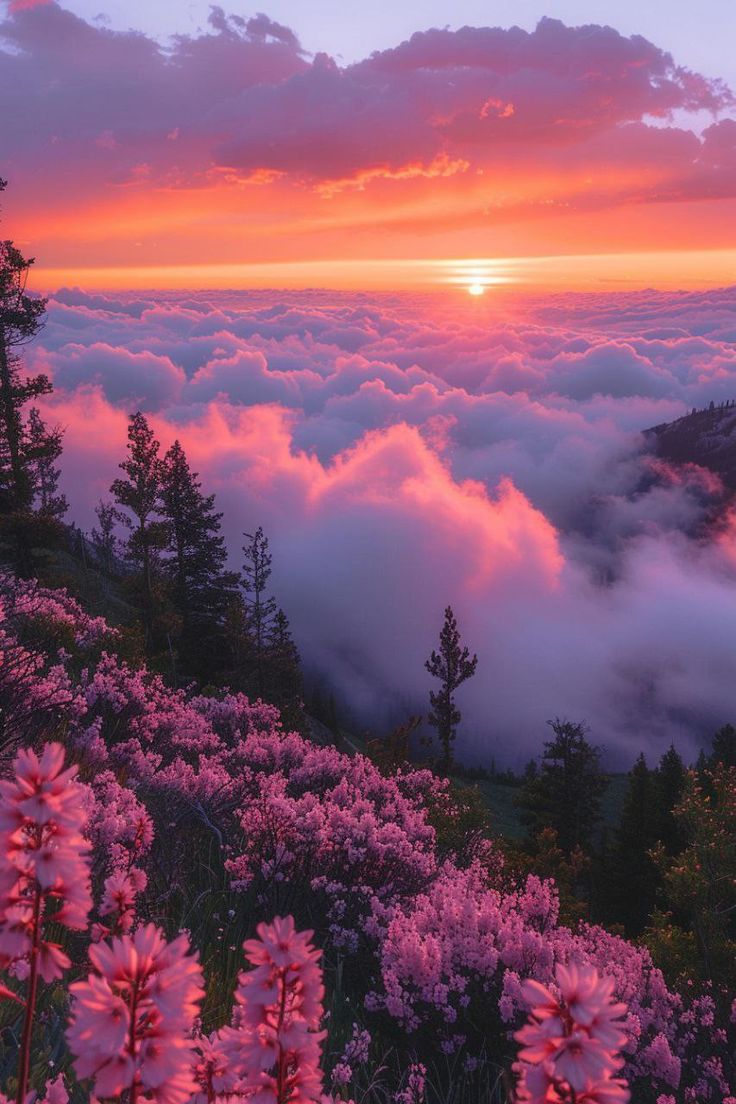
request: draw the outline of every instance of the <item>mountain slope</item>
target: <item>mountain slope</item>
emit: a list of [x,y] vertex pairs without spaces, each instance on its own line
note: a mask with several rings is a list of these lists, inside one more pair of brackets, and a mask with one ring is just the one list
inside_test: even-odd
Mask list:
[[653,427],[646,433],[653,442],[657,455],[666,461],[677,464],[691,463],[706,468],[719,476],[728,490],[736,494],[736,400],[724,404],[693,412],[673,422]]

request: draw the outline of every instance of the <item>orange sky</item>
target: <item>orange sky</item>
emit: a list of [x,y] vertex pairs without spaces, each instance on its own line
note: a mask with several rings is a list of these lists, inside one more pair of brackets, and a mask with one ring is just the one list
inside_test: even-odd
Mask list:
[[325,55],[307,56],[289,30],[273,23],[240,26],[217,16],[208,30],[166,51],[155,41],[94,26],[51,2],[12,13],[0,29],[19,98],[0,119],[1,147],[11,152],[2,171],[11,180],[3,211],[8,232],[37,259],[36,285],[78,284],[91,287],[298,286],[393,288],[440,286],[458,276],[449,261],[491,259],[475,282],[540,288],[695,286],[736,282],[736,108],[725,86],[682,69],[655,45],[602,28],[569,28],[547,19],[532,32],[486,28],[431,32],[342,69]]

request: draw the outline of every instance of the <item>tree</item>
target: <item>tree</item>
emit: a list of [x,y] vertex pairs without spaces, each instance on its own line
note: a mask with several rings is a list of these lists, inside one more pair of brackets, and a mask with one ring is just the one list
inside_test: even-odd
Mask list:
[[736,767],[736,728],[730,724],[726,724],[717,731],[713,738],[710,760],[711,766],[722,765],[726,767]]
[[660,839],[663,821],[661,803],[661,794],[656,773],[648,768],[645,756],[641,753],[629,775],[629,784],[614,845],[610,873],[610,918],[623,923],[628,935],[639,935],[646,925],[654,908],[661,879],[651,853]]
[[159,456],[159,445],[144,415],[140,411],[130,416],[128,431],[128,458],[118,465],[127,478],[116,478],[110,488],[119,506],[130,513],[121,513],[122,522],[132,531],[127,544],[127,555],[140,574],[146,636],[149,643],[153,625],[154,605],[154,568],[160,548],[165,544],[166,527],[157,517],[161,479],[161,462]]
[[274,618],[267,650],[270,680],[273,687],[272,693],[273,699],[277,704],[287,704],[294,703],[301,698],[303,687],[299,653],[291,633],[289,622],[283,610],[279,608]]
[[27,439],[27,452],[30,469],[32,486],[39,515],[48,519],[61,521],[68,509],[68,503],[65,495],[57,490],[61,472],[56,465],[62,451],[62,430],[58,427],[48,430],[36,407],[30,409]]
[[119,543],[116,534],[116,525],[121,519],[120,513],[112,502],[100,499],[95,509],[95,514],[98,520],[99,528],[93,528],[91,534],[91,540],[101,567],[108,574],[114,573],[118,552]]
[[663,876],[666,906],[670,909],[670,938],[692,933],[700,977],[722,980],[732,991],[736,980],[736,833],[736,768],[718,764],[701,778],[695,771],[688,773],[682,798],[674,811],[685,841],[684,849],[676,857],[668,856],[661,847],[655,857]]
[[585,726],[557,718],[549,723],[555,738],[545,742],[540,767],[536,774],[528,772],[518,798],[524,822],[528,825],[532,839],[545,827],[554,828],[557,833],[558,843],[566,854],[571,854],[575,847],[590,851],[594,831],[600,819],[601,811],[601,797],[608,783],[601,771],[599,753],[587,740]]
[[160,471],[160,513],[167,524],[165,554],[162,570],[171,583],[173,602],[182,622],[181,647],[185,663],[191,668],[206,666],[212,669],[213,651],[217,647],[229,599],[233,596],[237,582],[237,574],[225,570],[227,552],[221,530],[222,514],[215,511],[215,495],[203,495],[198,473],[192,472],[181,444],[177,439],[165,455]]
[[675,812],[683,796],[688,775],[683,760],[672,744],[661,758],[656,773],[656,782],[658,793],[658,804],[660,819],[659,838],[667,855],[674,855],[682,849],[684,842],[681,824]]
[[474,675],[477,667],[477,655],[470,656],[469,649],[461,644],[460,635],[452,608],[448,606],[445,611],[443,626],[441,630],[439,651],[433,651],[424,665],[427,671],[441,682],[440,689],[436,691],[430,690],[430,705],[429,722],[436,730],[442,753],[439,769],[448,774],[452,764],[454,743],[461,715],[455,704],[454,694],[462,684]]
[[277,613],[276,600],[271,596],[267,596],[266,588],[271,575],[272,557],[269,550],[269,542],[260,526],[253,534],[244,534],[248,542],[243,548],[245,561],[242,574],[248,634],[252,645],[255,690],[262,698],[266,691],[266,673],[267,651],[273,630]]
[[[0,241],[0,513],[6,517],[6,527],[14,531],[18,567],[22,574],[31,574],[30,547],[22,522],[33,508],[33,481],[28,452],[28,436],[22,410],[27,403],[53,390],[48,377],[42,374],[26,378],[21,373],[21,363],[18,350],[35,337],[42,325],[47,300],[26,294],[27,280],[33,260],[25,258],[10,240]],[[6,182],[0,179],[0,193],[6,188]]]

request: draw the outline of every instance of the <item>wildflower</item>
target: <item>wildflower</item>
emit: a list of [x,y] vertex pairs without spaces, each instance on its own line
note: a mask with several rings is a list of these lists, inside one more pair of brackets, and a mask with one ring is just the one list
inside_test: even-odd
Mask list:
[[113,938],[110,945],[98,944],[90,948],[90,958],[96,972],[69,987],[73,996],[72,1019],[66,1037],[75,1056],[75,1069],[80,1078],[94,1078],[96,1094],[103,1097],[114,1096],[129,1088],[131,1103],[142,1090],[150,1100],[162,1104],[185,1104],[197,1087],[191,1075],[192,1042],[191,1031],[203,994],[201,969],[184,935],[167,944],[161,932],[150,923],[133,934]]
[[245,956],[255,969],[241,973],[236,997],[237,1007],[231,1028],[222,1029],[221,1037],[233,1068],[241,1079],[241,1089],[255,1096],[260,1104],[299,1104],[319,1100],[322,1090],[320,1063],[323,1032],[319,1031],[324,993],[321,970],[318,964],[320,952],[311,945],[312,931],[296,932],[292,917],[275,919],[272,925],[260,924],[257,930],[258,938],[244,943]]
[[580,967],[572,963],[566,967],[558,964],[555,976],[560,992],[559,1000],[548,988],[533,980],[522,983],[522,993],[531,1010],[528,1023],[517,1032],[515,1038],[522,1044],[516,1069],[520,1075],[516,1100],[533,1104],[626,1104],[630,1096],[625,1082],[612,1076],[623,1064],[617,1053],[627,1038],[621,1030],[620,1018],[626,1011],[625,1005],[612,1001],[613,983],[609,978],[601,978],[593,967]]
[[48,982],[60,978],[71,962],[59,945],[44,938],[45,923],[49,919],[70,929],[85,929],[91,902],[88,856],[89,845],[81,834],[85,825],[84,790],[75,781],[77,767],[64,768],[64,750],[57,742],[45,746],[40,758],[31,750],[20,750],[14,762],[14,777],[0,781],[0,964],[28,984],[18,1066],[18,1098],[24,1099],[28,1086],[33,1025],[39,977]]

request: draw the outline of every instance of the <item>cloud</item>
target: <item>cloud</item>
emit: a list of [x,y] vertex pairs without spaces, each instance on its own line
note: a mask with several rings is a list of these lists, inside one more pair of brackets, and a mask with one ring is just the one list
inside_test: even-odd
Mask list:
[[[162,44],[141,33],[112,31],[52,3],[15,3],[0,24],[0,141],[19,192],[14,204],[24,233],[42,239],[54,264],[183,264],[244,256],[271,257],[314,255],[314,240],[331,256],[346,250],[346,226],[372,233],[376,223],[400,239],[410,229],[457,234],[459,248],[469,227],[492,227],[517,219],[546,223],[632,205],[713,203],[736,198],[736,125],[733,94],[721,83],[690,71],[648,40],[596,25],[572,27],[544,18],[533,31],[483,27],[428,31],[344,67],[323,53],[307,57],[292,30],[260,15],[248,20],[213,7],[207,29]],[[696,122],[706,111],[715,121],[700,134]],[[652,232],[670,246],[657,219],[651,213]]]
[[723,641],[736,614],[734,541],[728,523],[712,528],[726,501],[718,478],[692,465],[675,469],[649,453],[641,431],[715,399],[736,397],[733,344],[736,289],[693,294],[640,293],[524,299],[483,315],[450,296],[224,293],[102,296],[64,290],[52,298],[41,341],[29,349],[29,366],[51,371],[55,384],[49,415],[65,427],[64,480],[76,519],[89,528],[94,501],[107,492],[125,448],[126,412],[142,404],[165,447],[178,436],[225,515],[226,537],[237,566],[242,532],[262,523],[274,551],[274,589],[289,615],[309,671],[325,673],[358,724],[380,729],[425,706],[428,682],[423,663],[435,641],[445,604],[453,603],[466,641],[479,654],[479,675],[461,692],[463,753],[471,759],[515,762],[537,750],[548,718],[559,713],[586,720],[616,766],[626,766],[641,745],[656,756],[674,739],[687,755],[732,715],[728,691],[736,665]]

